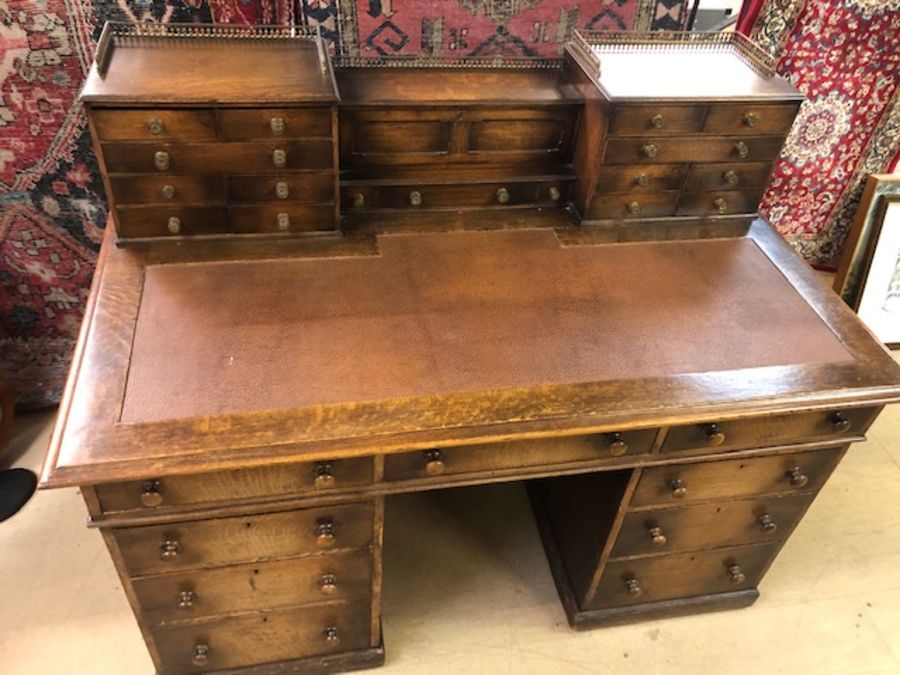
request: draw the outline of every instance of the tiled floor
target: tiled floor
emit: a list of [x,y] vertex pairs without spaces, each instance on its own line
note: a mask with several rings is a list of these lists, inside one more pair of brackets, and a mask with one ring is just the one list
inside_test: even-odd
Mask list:
[[[873,428],[866,443],[852,448],[762,583],[760,600],[749,609],[576,633],[567,627],[521,487],[516,484],[393,497],[387,505],[384,606],[387,665],[381,672],[395,674],[494,673],[900,673],[900,405],[886,411]],[[0,525],[0,671],[3,675],[152,674],[152,665],[98,532],[85,528],[85,509],[74,489],[39,493],[16,517]],[[20,418],[13,443],[18,465],[40,468],[53,416],[45,413]]]

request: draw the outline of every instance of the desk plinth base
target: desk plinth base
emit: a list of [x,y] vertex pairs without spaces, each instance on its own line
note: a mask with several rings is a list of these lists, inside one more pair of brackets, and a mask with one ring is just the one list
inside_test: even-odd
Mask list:
[[294,675],[340,673],[379,667],[385,664],[385,649],[382,641],[377,647],[340,653],[265,664],[253,665],[242,668],[212,671],[209,675]]

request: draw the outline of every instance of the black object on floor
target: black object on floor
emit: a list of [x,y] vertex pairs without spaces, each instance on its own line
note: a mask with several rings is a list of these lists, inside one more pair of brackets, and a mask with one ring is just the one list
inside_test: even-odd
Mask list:
[[34,493],[37,483],[37,477],[32,471],[21,468],[0,471],[0,522],[9,518],[19,511],[28,501]]

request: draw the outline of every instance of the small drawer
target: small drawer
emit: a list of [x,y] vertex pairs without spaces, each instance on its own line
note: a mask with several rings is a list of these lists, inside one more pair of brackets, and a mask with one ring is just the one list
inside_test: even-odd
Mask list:
[[269,558],[294,556],[348,548],[358,548],[370,545],[373,531],[373,507],[370,502],[239,517],[125,528],[113,528],[112,533],[119,547],[128,573],[133,577],[204,567],[222,566]]
[[151,174],[127,176],[110,176],[110,182],[116,203],[122,205],[159,204],[165,205],[170,204],[210,204],[225,203],[225,193],[223,177],[215,175],[186,176]]
[[273,202],[274,203],[290,202],[317,204],[333,203],[335,189],[333,173],[293,173],[289,174],[228,176],[227,181],[228,200],[236,204]]
[[786,494],[817,491],[837,464],[846,448],[836,448],[772,456],[654,467],[644,470],[632,499],[631,506],[669,505],[766,494]]
[[616,433],[563,437],[552,439],[537,439],[391,454],[385,457],[385,479],[392,481],[438,478],[455,475],[508,470],[611,459],[618,457],[639,455],[649,452],[657,435],[657,429],[644,429]]
[[105,513],[142,511],[150,513],[172,507],[207,507],[249,499],[270,499],[317,495],[343,489],[367,485],[373,481],[373,458],[359,458],[330,461],[299,463],[236,470],[211,474],[182,475],[169,477],[95,486],[101,510]]
[[406,185],[402,186],[376,186],[366,185],[344,186],[342,190],[342,206],[347,211],[361,211],[371,209],[390,209],[479,207],[524,205],[562,201],[567,187],[561,182],[538,183],[533,181],[523,182],[512,180],[487,183]]
[[290,138],[319,138],[332,136],[332,121],[330,109],[326,108],[247,108],[245,109],[223,109],[219,111],[219,123],[222,137],[229,140],[244,140]]
[[799,104],[759,104],[754,103],[736,105],[718,104],[711,106],[703,126],[703,132],[715,134],[737,134],[760,135],[779,134],[783,136],[788,133],[799,108]]
[[759,497],[747,500],[732,500],[708,504],[632,512],[626,515],[612,552],[614,558],[651,555],[777,541],[784,539],[801,517],[814,497],[810,493],[799,495]]
[[231,214],[233,231],[237,233],[283,233],[317,231],[327,231],[336,229],[334,206],[328,205],[310,205],[288,202],[281,204],[273,204],[262,206],[232,206]]
[[224,670],[255,666],[262,663],[298,660],[307,657],[364,649],[371,646],[371,606],[369,601],[359,601],[262,612],[256,614],[214,619],[192,625],[155,628],[151,633],[161,659],[164,672],[183,674]]
[[623,104],[615,106],[612,112],[609,127],[609,135],[626,136],[638,136],[676,134],[690,134],[700,132],[706,112],[706,105],[631,105]]
[[678,191],[667,191],[669,192],[648,193],[600,194],[595,195],[587,211],[586,219],[610,218],[620,219],[637,218],[661,217],[674,215],[679,197]]
[[673,190],[677,190],[681,188],[686,166],[682,165],[672,164],[663,165],[601,167],[598,174],[597,187],[598,192],[655,192]]
[[109,109],[95,108],[89,113],[99,139],[103,141],[210,141],[216,139],[215,113],[211,110],[201,110]]
[[222,614],[284,607],[356,598],[368,598],[372,592],[373,555],[366,549],[354,551],[262,562],[205,570],[155,576],[134,580],[133,585],[144,619],[151,624],[180,622]]
[[120,237],[131,238],[170,236],[188,236],[231,232],[227,206],[174,206],[120,206],[116,207],[117,231]]
[[609,563],[604,571],[595,596],[586,609],[599,609],[633,605],[755,588],[777,551],[777,543],[721,549],[694,553],[687,553]]
[[718,452],[738,449],[790,444],[791,443],[858,436],[863,434],[874,420],[878,412],[878,408],[856,408],[843,411],[821,411],[729,420],[711,420],[707,423],[672,427],[668,432],[662,447],[662,452],[696,451],[705,452]]
[[603,163],[610,164],[709,162],[750,162],[771,161],[777,157],[783,142],[783,137],[713,137],[696,136],[680,138],[655,137],[640,139],[627,139],[613,138],[608,141]]
[[684,193],[680,196],[675,214],[679,216],[708,216],[755,213],[758,207],[761,196],[761,189],[751,189],[744,191],[731,191],[700,193]]
[[771,171],[771,164],[767,162],[747,162],[749,163],[695,164],[690,167],[684,186],[686,192],[706,192],[720,190],[728,190],[752,187],[762,187],[766,185]]

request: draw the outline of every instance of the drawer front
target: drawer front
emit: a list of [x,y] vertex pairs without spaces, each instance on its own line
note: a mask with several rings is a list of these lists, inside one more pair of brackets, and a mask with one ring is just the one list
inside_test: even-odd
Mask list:
[[776,544],[728,548],[696,553],[687,553],[625,561],[612,562],[607,565],[589,608],[595,609],[616,607],[755,588],[778,549]]
[[151,624],[178,622],[228,613],[268,609],[356,598],[367,598],[371,595],[373,566],[372,553],[362,550],[239,565],[215,569],[162,575],[135,580],[133,585],[144,619]]
[[671,165],[660,165],[601,167],[598,174],[597,190],[601,192],[656,192],[670,190],[677,190],[681,188],[686,167],[682,165],[675,164]]
[[657,434],[656,428],[623,432],[619,434],[598,434],[547,439],[538,439],[392,454],[385,457],[385,478],[390,481],[411,480],[492,471],[507,470],[582,462],[643,454],[649,452]]
[[379,186],[357,185],[342,188],[342,204],[345,211],[361,211],[371,209],[453,208],[466,207],[511,206],[558,202],[563,200],[567,192],[567,184],[557,181],[544,183],[508,181],[510,182],[429,185]]
[[264,203],[268,202],[281,203],[288,201],[301,203],[322,204],[334,202],[334,176],[329,173],[293,173],[289,174],[227,176],[227,192],[229,201],[238,204]]
[[745,191],[730,191],[703,193],[683,193],[679,199],[675,215],[682,216],[724,215],[744,213],[756,213],[762,193],[760,188],[752,188]]
[[762,187],[766,185],[771,171],[771,164],[767,162],[750,162],[746,163],[698,164],[690,166],[684,188],[688,192],[703,192],[752,187]]
[[779,541],[791,531],[813,499],[812,493],[799,495],[762,497],[746,500],[732,500],[716,503],[633,512],[626,514],[612,553],[613,558],[653,555],[739,545]]
[[232,228],[235,233],[290,232],[298,232],[332,230],[336,228],[334,209],[329,205],[310,205],[288,202],[280,204],[274,204],[263,206],[236,206],[231,209]]
[[371,646],[371,607],[368,602],[356,601],[348,603],[337,603],[219,619],[188,626],[157,628],[151,632],[160,655],[165,672],[183,674],[244,667],[264,663],[294,660],[306,657],[362,649]]
[[603,163],[610,164],[658,163],[677,162],[716,162],[771,161],[778,156],[784,137],[696,137],[676,138],[655,137],[643,139],[609,139]]
[[215,114],[213,110],[165,110],[143,109],[98,109],[94,108],[90,113],[97,135],[102,141],[208,141],[216,139],[216,129]]
[[224,173],[279,171],[297,169],[329,169],[333,165],[331,140],[298,140],[196,144],[116,143],[106,143],[101,146],[108,173],[147,173],[156,172],[179,173],[206,173],[212,170]]
[[632,507],[655,505],[668,505],[764,494],[788,494],[818,490],[833,470],[845,450],[838,448],[763,457],[655,467],[644,470],[632,499]]
[[187,236],[230,232],[228,209],[224,206],[173,206],[120,206],[116,208],[118,235],[124,238],[171,236]]
[[114,529],[113,533],[130,576],[134,577],[207,566],[221,566],[269,558],[293,556],[333,550],[369,546],[372,537],[373,508],[370,502],[356,504],[220,519]]
[[171,204],[220,204],[225,202],[224,180],[221,176],[213,175],[183,176],[175,175],[143,174],[130,176],[111,176],[110,180],[116,203],[121,205],[150,204],[166,205]]
[[718,134],[786,135],[790,129],[799,108],[799,104],[791,103],[789,104],[738,104],[734,105],[718,104],[711,107],[707,115],[703,128],[703,132]]
[[713,420],[705,424],[678,426],[670,428],[662,446],[662,452],[727,450],[789,444],[797,442],[857,436],[865,432],[878,413],[878,408],[859,408],[843,411],[821,411],[721,421]]
[[502,110],[470,114],[468,148],[469,154],[479,156],[484,161],[502,161],[505,155],[514,154],[524,159],[531,155],[534,160],[552,159],[558,161],[562,156],[567,155],[576,115],[574,109],[560,108],[555,110],[538,108],[513,111],[511,115]]
[[703,105],[634,105],[620,104],[613,109],[608,132],[612,135],[631,136],[652,136],[670,134],[689,134],[701,132],[707,107]]
[[219,114],[219,123],[222,137],[228,140],[246,140],[263,139],[276,140],[282,138],[330,138],[332,134],[332,121],[330,108],[247,108],[245,109],[220,109]]
[[620,219],[670,216],[675,214],[679,196],[677,191],[670,192],[650,193],[599,194],[594,197],[587,211],[587,218],[613,218]]
[[207,474],[172,476],[164,478],[95,486],[101,509],[106,513],[141,511],[150,513],[167,507],[190,506],[212,506],[227,502],[263,498],[267,499],[316,495],[338,490],[371,484],[373,480],[373,458],[359,458],[322,462],[278,465]]

